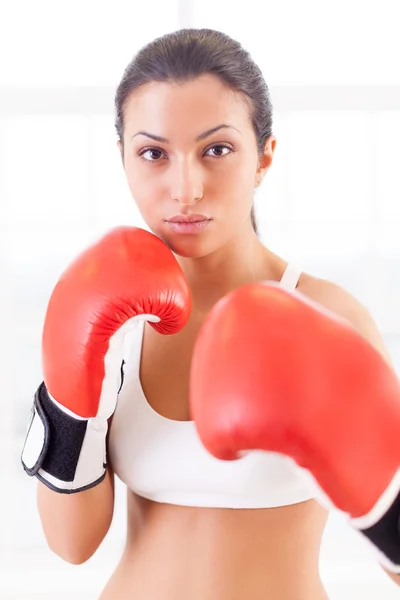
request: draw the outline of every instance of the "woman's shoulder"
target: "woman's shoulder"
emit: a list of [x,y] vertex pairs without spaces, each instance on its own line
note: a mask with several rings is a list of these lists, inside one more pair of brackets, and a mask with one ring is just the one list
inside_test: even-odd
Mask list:
[[343,317],[353,319],[366,315],[367,309],[355,296],[337,283],[333,281],[315,276],[307,272],[302,272],[300,276],[297,291],[331,311]]
[[302,273],[297,290],[305,296],[322,306],[322,307],[343,318],[351,325],[375,347],[392,366],[392,362],[380,331],[367,307],[351,293],[335,282],[325,279],[317,277],[307,273]]

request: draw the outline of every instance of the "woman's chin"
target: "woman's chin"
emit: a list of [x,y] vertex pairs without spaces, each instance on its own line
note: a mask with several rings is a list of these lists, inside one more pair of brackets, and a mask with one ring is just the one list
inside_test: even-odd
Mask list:
[[183,258],[194,259],[201,258],[211,253],[210,251],[203,248],[196,248],[192,247],[190,248],[182,244],[175,244],[169,246],[172,252],[178,256]]
[[170,236],[162,237],[163,240],[173,253],[183,258],[201,258],[211,253],[213,250],[209,245],[198,239],[185,239],[183,236],[171,238]]

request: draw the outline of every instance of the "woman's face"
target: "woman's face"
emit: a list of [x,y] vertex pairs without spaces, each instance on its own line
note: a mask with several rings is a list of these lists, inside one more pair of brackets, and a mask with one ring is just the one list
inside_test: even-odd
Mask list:
[[[250,214],[254,191],[270,166],[276,141],[272,137],[267,141],[265,157],[260,161],[257,151],[256,138],[250,121],[249,110],[240,95],[231,91],[217,77],[205,75],[184,84],[156,82],[143,86],[132,94],[125,109],[124,147],[123,158],[129,188],[143,218],[150,230],[166,242],[173,252],[184,257],[198,257],[210,254],[235,236],[247,230],[251,232]],[[188,224],[171,223],[170,219],[199,214],[203,222]]]

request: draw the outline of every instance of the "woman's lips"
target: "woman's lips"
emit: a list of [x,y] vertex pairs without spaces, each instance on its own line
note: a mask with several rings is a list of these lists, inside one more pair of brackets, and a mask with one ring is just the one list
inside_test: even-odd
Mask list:
[[203,215],[177,215],[166,220],[167,224],[173,231],[177,233],[192,234],[199,233],[207,227],[211,221],[211,219]]

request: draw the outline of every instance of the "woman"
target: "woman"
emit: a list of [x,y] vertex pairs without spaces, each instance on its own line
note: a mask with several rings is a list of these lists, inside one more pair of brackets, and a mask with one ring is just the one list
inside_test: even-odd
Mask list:
[[272,163],[277,140],[272,133],[272,108],[268,91],[260,71],[246,51],[236,41],[219,32],[205,29],[178,31],[151,42],[138,53],[127,68],[116,94],[118,144],[130,191],[149,229],[165,242],[177,258],[192,295],[192,308],[188,323],[178,334],[163,337],[146,323],[132,337],[124,373],[124,381],[108,435],[108,469],[105,477],[97,486],[73,495],[57,494],[40,482],[38,492],[39,511],[50,548],[66,560],[79,565],[95,553],[112,521],[114,494],[114,472],[128,485],[127,541],[121,562],[101,595],[101,600],[187,600],[263,600],[322,600],[327,597],[319,573],[319,551],[327,513],[317,502],[304,472],[283,456],[255,453],[229,464],[210,457],[198,442],[188,406],[188,383],[192,351],[197,332],[209,310],[228,292],[250,281],[271,280],[298,291],[348,319],[362,333],[388,358],[382,340],[366,310],[340,287],[297,270],[262,244],[258,237],[253,205],[254,190],[260,185]]

